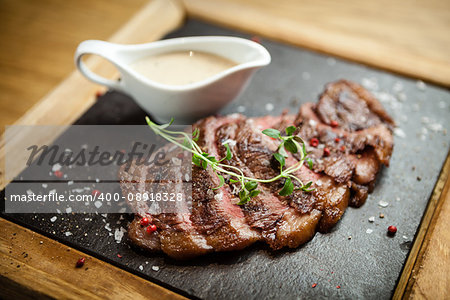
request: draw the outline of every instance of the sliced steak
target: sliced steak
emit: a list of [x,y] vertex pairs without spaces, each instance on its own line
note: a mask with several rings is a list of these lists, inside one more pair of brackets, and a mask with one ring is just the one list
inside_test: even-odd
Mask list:
[[[314,166],[310,170],[305,164],[293,175],[303,182],[313,181],[314,190],[310,192],[295,190],[290,196],[280,196],[279,192],[285,184],[283,180],[258,184],[260,194],[244,205],[238,205],[240,185],[229,181],[230,177],[224,173],[225,184],[219,188],[220,180],[210,165],[205,169],[190,165],[191,156],[179,150],[169,151],[169,166],[146,166],[133,163],[129,169],[122,167],[119,174],[124,195],[167,191],[181,193],[189,202],[172,203],[171,212],[154,213],[157,203],[132,201],[128,203],[136,214],[135,219],[129,224],[128,235],[131,241],[140,247],[152,251],[161,251],[177,259],[185,259],[216,251],[228,251],[242,249],[258,241],[263,241],[276,251],[285,247],[295,248],[312,238],[316,231],[327,232],[339,221],[348,205],[361,206],[374,187],[377,175],[383,164],[388,166],[393,149],[392,129],[395,124],[376,99],[361,86],[347,81],[339,81],[328,85],[317,104],[303,104],[297,116],[283,114],[277,117],[269,116],[249,119],[237,114],[221,117],[211,117],[201,120],[194,125],[200,132],[198,144],[203,151],[219,160],[227,155],[224,143],[229,144],[233,157],[224,163],[242,170],[244,176],[266,180],[279,175],[279,163],[272,157],[280,142],[262,134],[262,129],[275,128],[282,132],[294,123],[297,128],[296,134],[304,139]],[[151,218],[158,231],[149,234],[141,224],[143,216]],[[289,155],[286,159],[286,168],[298,164],[299,154]],[[189,179],[192,190],[185,187]],[[190,160],[188,164],[179,162],[186,159]],[[295,188],[301,184],[294,180]],[[192,202],[191,210],[186,206]]]

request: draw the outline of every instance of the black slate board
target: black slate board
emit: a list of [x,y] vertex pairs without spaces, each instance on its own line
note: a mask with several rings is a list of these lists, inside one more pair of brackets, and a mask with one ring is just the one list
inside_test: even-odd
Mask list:
[[[359,82],[375,93],[399,125],[391,167],[383,170],[377,186],[365,205],[358,209],[349,208],[337,226],[329,234],[317,234],[313,240],[298,249],[274,253],[258,245],[240,252],[211,255],[188,262],[177,262],[160,255],[150,255],[133,248],[127,242],[117,243],[105,228],[107,222],[112,229],[124,227],[133,216],[112,214],[106,215],[58,215],[56,222],[49,221],[55,214],[2,214],[6,218],[49,236],[187,296],[209,299],[250,299],[345,298],[386,299],[392,295],[423,213],[449,149],[450,136],[445,133],[449,129],[450,105],[450,94],[448,90],[345,61],[262,39],[262,43],[272,55],[272,64],[257,73],[249,87],[239,99],[224,109],[222,113],[241,112],[249,116],[280,113],[286,108],[295,114],[302,102],[315,101],[326,83],[342,78]],[[76,124],[144,124],[145,113],[127,96],[114,92],[109,92],[100,98],[97,103],[78,120]],[[229,35],[249,38],[250,36],[189,19],[184,27],[166,37],[202,35]],[[391,224],[396,225],[399,231],[394,238],[386,237],[386,227]],[[379,206],[379,200],[390,204],[385,209]],[[375,216],[375,223],[368,223],[369,216]],[[384,220],[378,217],[379,213],[385,214]],[[65,236],[69,230],[73,235]],[[317,282],[315,289],[310,286]],[[119,252],[123,258],[116,257]]]

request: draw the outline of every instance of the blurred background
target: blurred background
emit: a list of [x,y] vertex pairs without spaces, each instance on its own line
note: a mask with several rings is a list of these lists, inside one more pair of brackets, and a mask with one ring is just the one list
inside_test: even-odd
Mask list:
[[75,49],[80,42],[87,39],[107,39],[125,23],[148,1],[144,0],[70,0],[66,1],[56,0],[0,0],[0,35],[1,39],[0,56],[0,109],[1,113],[0,128],[15,121],[74,69],[73,56]]
[[[345,0],[339,1],[313,0],[212,0],[208,1],[194,0],[177,1],[186,7],[188,14],[242,30],[269,32],[271,38],[293,43],[298,45],[392,70],[401,73],[413,74],[417,78],[434,81],[445,85],[449,83],[450,73],[450,0],[431,0],[427,1],[409,0],[390,1],[386,0],[374,1]],[[147,4],[149,0],[64,0],[0,0],[0,36],[1,40],[0,55],[0,128],[7,124],[12,124],[40,99],[67,76],[74,69],[73,54],[79,42],[88,39],[107,39]],[[277,22],[264,21],[260,13],[269,13]],[[223,17],[231,12],[234,16]]]

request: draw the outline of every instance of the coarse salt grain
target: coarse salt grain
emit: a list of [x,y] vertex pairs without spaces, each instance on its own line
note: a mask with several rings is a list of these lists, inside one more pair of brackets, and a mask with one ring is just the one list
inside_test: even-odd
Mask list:
[[378,202],[379,206],[384,207],[386,207],[390,204],[387,202],[382,200]]
[[274,105],[271,103],[267,103],[265,106],[266,111],[272,111],[274,109]]
[[424,91],[426,89],[426,85],[423,81],[419,80],[416,82],[416,86],[419,90]]
[[394,134],[399,137],[401,138],[405,138],[406,136],[405,132],[400,128],[395,128],[394,130]]
[[181,162],[183,162],[179,159],[175,157],[174,158],[173,156],[172,161],[175,165],[181,165]]
[[375,217],[374,216],[370,216],[372,217],[369,217],[368,221],[372,223],[375,221]]
[[65,236],[67,237],[73,235],[70,231],[66,231],[68,232],[65,232]]
[[69,208],[66,208],[66,213],[68,213],[68,214],[72,212],[72,208],[71,207],[67,207]]
[[309,80],[311,77],[311,75],[307,72],[303,72],[302,74],[302,78],[305,80]]
[[111,227],[110,229],[110,224],[109,223],[105,223],[107,224],[103,227],[107,230],[110,231],[112,231]]
[[367,229],[366,232],[368,234],[370,234],[374,231],[371,229]]
[[51,219],[50,217],[50,220],[52,223],[56,221],[57,219],[56,215],[55,217],[54,215]]
[[114,238],[116,242],[116,243],[120,243],[124,235],[124,230],[121,226],[120,229],[118,228],[115,229]]
[[69,185],[73,185],[74,181],[70,180],[72,181],[68,181],[67,184]]
[[159,271],[160,267],[159,269],[159,266],[152,266],[152,270],[155,271]]
[[58,171],[60,170],[62,166],[58,163],[57,163],[52,166],[52,170],[53,172]]
[[246,111],[246,107],[241,105],[242,106],[238,106],[237,109],[237,111],[240,113],[242,113]]
[[101,207],[102,206],[102,202],[100,201],[95,201],[94,204],[97,209]]
[[42,187],[46,189],[48,186],[48,184],[42,184]]

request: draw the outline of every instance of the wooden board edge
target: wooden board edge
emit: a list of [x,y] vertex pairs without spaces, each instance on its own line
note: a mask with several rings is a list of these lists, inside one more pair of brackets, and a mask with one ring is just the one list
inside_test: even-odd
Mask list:
[[[83,77],[76,69],[58,85],[23,115],[14,125],[68,125],[74,122],[96,102],[96,92],[104,92],[107,88],[92,83]],[[185,17],[185,9],[178,0],[152,0],[137,13],[108,40],[111,42],[129,44],[149,42],[157,40],[182,25]],[[34,144],[49,144],[58,136],[57,129],[51,137],[47,137],[44,141],[32,134],[21,134],[22,129],[14,128],[14,133],[7,135],[13,139],[7,140],[4,133],[0,142],[0,190],[4,188],[10,179],[18,175],[26,164],[20,163],[9,169],[8,179],[5,176],[5,157],[12,154],[6,152],[5,143],[19,144],[24,140]],[[84,62],[90,69],[105,76],[117,76],[117,70],[109,63],[97,56],[92,56]],[[16,160],[21,162],[20,157]]]
[[[74,299],[78,298],[99,299],[103,298],[116,299],[126,298],[131,299],[185,299],[183,296],[96,258],[4,219],[0,217],[0,263],[2,267],[0,271],[0,288],[2,292],[2,297],[14,296],[19,294],[20,298],[55,298]],[[76,268],[75,264],[80,257],[86,257],[86,264],[81,268]]]
[[[426,58],[419,53],[403,52],[395,59],[388,55],[397,49],[385,44],[381,44],[368,39],[362,40],[358,37],[349,36],[344,33],[332,32],[328,29],[304,23],[300,24],[294,20],[273,14],[269,14],[257,6],[244,3],[234,3],[223,0],[183,0],[188,16],[214,23],[226,27],[266,37],[273,40],[309,49],[318,52],[342,58],[351,61],[364,64],[381,69],[448,87],[450,86],[450,69],[446,63]],[[359,47],[348,47],[348,45],[360,45],[372,51],[364,51]]]
[[450,195],[450,153],[449,153],[436,183],[417,232],[411,249],[401,274],[396,288],[393,295],[393,299],[407,299],[411,296],[412,287],[414,286],[415,278],[414,274],[417,274],[430,240],[439,215],[440,210],[445,200],[449,201]]

